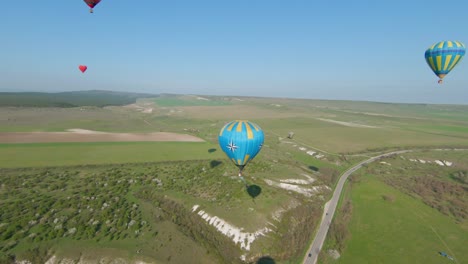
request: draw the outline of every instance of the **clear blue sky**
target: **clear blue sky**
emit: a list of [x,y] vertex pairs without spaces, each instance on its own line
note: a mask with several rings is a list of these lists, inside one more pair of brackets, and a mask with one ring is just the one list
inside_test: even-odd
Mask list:
[[[424,61],[424,52],[430,45],[443,40],[458,40],[468,45],[468,0],[443,1],[425,0],[354,1],[268,0],[102,0],[91,15],[83,0],[23,0],[19,1],[3,1],[0,19],[0,91],[64,91],[97,89],[159,93],[170,93],[336,99],[429,103],[449,103],[468,104],[468,59],[464,58],[446,78],[443,86],[437,85],[437,78]],[[78,69],[79,64],[86,64],[89,70],[83,75]]]

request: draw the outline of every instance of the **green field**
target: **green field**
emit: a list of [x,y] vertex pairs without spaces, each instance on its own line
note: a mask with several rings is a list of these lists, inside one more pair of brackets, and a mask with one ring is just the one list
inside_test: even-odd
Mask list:
[[[465,246],[468,242],[468,231],[455,224],[453,220],[421,202],[386,185],[371,176],[363,176],[361,182],[353,186],[352,194],[353,214],[350,224],[350,237],[345,250],[336,263],[451,263],[448,259],[439,256],[438,252],[443,251],[455,257],[459,264],[468,261],[468,253]],[[384,195],[393,197],[394,201],[387,201],[383,199]]]
[[115,164],[143,162],[176,161],[207,159],[218,159],[223,157],[221,152],[217,151],[210,153],[208,150],[215,148],[215,144],[207,143],[175,142],[104,142],[100,143],[45,143],[23,144],[0,144],[0,168],[29,167],[66,166],[72,165]]
[[[396,149],[419,148],[428,150],[386,159],[392,166],[376,162],[360,170],[370,176],[353,176],[339,212],[335,216],[326,246],[330,248],[341,245],[342,257],[336,261],[322,256],[323,263],[401,263],[444,261],[436,252],[451,250],[460,263],[467,258],[460,245],[466,244],[466,189],[467,153],[462,151],[429,151],[435,148],[468,148],[468,106],[422,105],[267,98],[162,95],[155,98],[142,98],[127,106],[36,107],[0,107],[0,132],[66,131],[73,128],[110,132],[140,133],[161,131],[194,135],[207,141],[202,143],[170,142],[120,142],[0,144],[0,208],[9,208],[0,217],[0,234],[12,234],[0,241],[0,261],[12,253],[18,257],[46,254],[43,249],[51,249],[57,256],[77,259],[81,256],[91,259],[110,256],[161,263],[182,263],[195,257],[201,263],[237,263],[241,255],[254,264],[260,256],[270,256],[278,263],[292,264],[300,262],[322,214],[321,208],[331,195],[331,190],[324,188],[334,186],[341,172],[374,153]],[[265,133],[265,143],[261,153],[246,167],[244,174],[247,186],[237,177],[236,167],[224,156],[217,143],[218,133],[223,125],[234,119],[247,119],[260,125]],[[104,200],[112,199],[104,187],[105,183],[125,204],[120,212],[113,208],[119,228],[95,230],[87,221],[110,217],[96,211],[80,216],[70,213],[67,208],[95,204],[95,200],[74,204],[79,196],[98,196]],[[199,204],[204,211],[248,232],[253,232],[271,222],[273,231],[255,241],[249,251],[244,250],[190,211],[194,204]],[[131,215],[149,223],[142,235],[124,227]],[[312,179],[306,184],[289,184],[307,190],[318,190],[309,196],[284,188],[285,182]],[[413,163],[408,159],[447,160],[455,165],[442,168],[435,164],[424,165]],[[47,220],[32,227],[26,225],[37,216],[30,213],[46,207]],[[83,226],[79,236],[62,236],[72,225]],[[137,179],[138,183],[120,186],[117,181]],[[18,201],[34,201],[27,209],[18,205]],[[62,231],[52,221],[63,216]],[[164,181],[162,185],[155,185],[154,178]],[[248,192],[248,186],[255,187],[256,193]],[[289,132],[295,132],[292,139],[285,138]],[[20,218],[21,227],[13,225]]]
[[[468,116],[468,107],[460,106],[391,104],[377,103],[257,98],[243,98],[238,100],[234,98],[205,96],[203,101],[194,96],[162,96],[155,99],[141,99],[132,107],[40,108],[0,108],[0,132],[55,131],[63,131],[74,128],[111,132],[147,132],[162,131],[194,134],[216,144],[218,130],[226,123],[235,119],[246,119],[258,123],[267,135],[284,137],[292,130],[295,134],[295,140],[300,143],[336,154],[348,154],[387,149],[419,147],[468,147],[468,120],[463,116]],[[144,113],[143,109],[150,109],[151,112]]]
[[[329,231],[324,249],[321,254],[319,263],[412,263],[450,263],[449,259],[438,256],[441,250],[454,257],[458,263],[465,263],[468,257],[463,245],[467,243],[468,235],[468,201],[466,195],[468,180],[468,150],[426,150],[424,151],[415,151],[387,158],[370,164],[352,175],[342,196],[342,200]],[[331,256],[329,250],[336,250],[342,255],[335,261]],[[451,166],[439,164],[435,161],[444,161]]]
[[100,107],[112,105],[125,105],[135,103],[138,98],[155,97],[156,95],[137,93],[116,92],[108,91],[93,90],[91,91],[65,92],[57,93],[24,92],[22,93],[10,93],[0,92],[0,107],[64,107],[66,108],[84,106],[95,106]]
[[219,100],[212,100],[202,97],[184,97],[182,98],[178,97],[174,98],[170,97],[161,97],[155,99],[155,102],[158,106],[163,107],[189,106],[223,106],[232,104],[228,101]]

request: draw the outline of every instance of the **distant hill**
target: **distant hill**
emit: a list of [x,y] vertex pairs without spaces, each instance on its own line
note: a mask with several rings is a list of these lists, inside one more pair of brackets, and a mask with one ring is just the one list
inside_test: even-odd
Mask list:
[[120,92],[97,90],[92,90],[88,91],[79,91],[52,93],[30,92],[22,92],[18,93],[12,92],[0,92],[0,107],[4,106],[17,107],[62,107],[66,108],[70,107],[91,106],[101,107],[115,105],[125,105],[135,103],[137,98],[146,98],[157,97],[159,95],[151,94]]

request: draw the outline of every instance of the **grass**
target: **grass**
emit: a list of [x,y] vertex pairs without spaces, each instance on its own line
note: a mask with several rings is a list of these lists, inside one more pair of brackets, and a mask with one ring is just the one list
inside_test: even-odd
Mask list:
[[[301,211],[318,218],[323,213],[319,209],[331,194],[327,191],[307,199],[299,194],[267,185],[265,179],[278,182],[282,179],[304,178],[301,174],[305,173],[315,178],[314,186],[324,185],[333,186],[339,173],[364,157],[340,155],[379,149],[420,147],[467,146],[468,106],[419,105],[264,98],[244,98],[240,99],[202,96],[210,100],[201,100],[193,96],[161,96],[156,99],[148,98],[136,102],[139,107],[29,108],[0,108],[0,131],[63,131],[74,128],[113,132],[149,132],[162,131],[194,134],[208,141],[203,143],[152,142],[20,144],[0,144],[0,168],[17,173],[17,185],[28,170],[44,171],[56,165],[59,172],[78,171],[72,177],[51,182],[44,178],[36,185],[43,187],[66,188],[66,192],[55,191],[51,200],[63,200],[71,191],[96,190],[96,186],[87,186],[87,179],[100,180],[107,177],[159,177],[165,182],[163,189],[150,186],[133,186],[121,194],[130,204],[137,203],[142,207],[141,215],[160,231],[156,239],[143,235],[138,239],[130,237],[109,241],[90,239],[77,241],[69,238],[62,238],[52,241],[58,254],[90,252],[94,255],[114,255],[113,252],[122,251],[119,257],[134,259],[137,248],[143,248],[150,259],[165,263],[181,263],[191,258],[203,263],[217,262],[206,252],[214,249],[221,251],[233,246],[214,237],[199,239],[189,238],[181,230],[181,225],[190,226],[190,222],[179,221],[182,216],[169,210],[164,221],[157,221],[157,215],[161,214],[157,199],[144,201],[137,195],[144,190],[154,191],[158,195],[165,195],[189,210],[196,203],[208,212],[248,231],[254,231],[270,220],[279,228],[266,238],[253,244],[251,256],[270,255],[275,257],[276,263],[291,263],[303,257],[289,253],[301,249],[304,236],[308,240],[318,221],[301,216]],[[391,188],[372,177],[363,176],[346,195],[351,195],[354,208],[350,227],[351,237],[339,263],[413,263],[447,261],[437,255],[437,251],[453,251],[460,263],[467,259],[462,246],[468,244],[466,228],[419,201]],[[219,149],[217,143],[218,130],[227,122],[234,119],[248,119],[260,125],[265,132],[266,140],[261,153],[243,172],[247,182],[261,187],[261,194],[254,200],[247,195],[243,185],[236,176],[236,169]],[[451,152],[422,152],[405,154],[406,158],[441,159],[452,161],[460,168],[467,169],[466,154]],[[36,194],[21,185],[15,193],[0,183],[0,193],[15,203]],[[390,161],[396,171],[403,170],[403,175],[420,172],[411,162],[398,159]],[[285,213],[285,218],[281,222],[271,219],[271,214],[281,208],[287,208],[293,200],[301,205]],[[299,145],[313,151],[315,147],[324,150],[324,158],[318,159],[298,150]],[[322,121],[317,118],[367,125],[377,128],[358,128]],[[19,243],[16,247],[20,251],[35,245]],[[366,169],[379,170],[381,165],[374,163]],[[285,138],[291,130],[295,133],[293,141]],[[301,221],[307,221],[306,230],[299,229]],[[382,199],[383,195],[395,197],[393,202]],[[152,113],[142,113],[141,109],[153,108]],[[153,162],[175,161],[164,166]],[[210,229],[203,229],[205,235],[212,234]],[[455,182],[448,173],[445,180]],[[47,202],[50,197],[46,195],[40,201]],[[81,187],[74,188],[73,181]],[[209,148],[218,150],[210,153]],[[209,161],[216,161],[214,167]],[[0,175],[1,182],[6,175]]]
[[167,221],[152,224],[158,227],[158,235],[154,238],[151,233],[138,239],[129,239],[118,241],[96,243],[95,241],[79,241],[71,239],[60,239],[56,240],[52,247],[58,257],[79,259],[81,257],[88,259],[91,263],[97,259],[113,257],[114,258],[121,258],[127,260],[163,263],[173,262],[174,263],[183,263],[190,259],[192,263],[204,264],[205,263],[215,263],[220,262],[214,256],[210,256],[205,249],[195,241],[187,239],[184,235],[177,230],[177,226]]
[[[2,171],[0,181],[0,224],[0,231],[2,235],[15,226],[21,226],[22,232],[15,232],[12,237],[0,241],[0,253],[13,253],[20,259],[32,248],[39,246],[49,248],[59,256],[77,259],[81,256],[93,260],[110,256],[124,258],[163,262],[169,262],[169,258],[176,263],[182,263],[193,257],[197,258],[193,263],[218,263],[214,257],[206,254],[206,249],[196,241],[188,239],[170,219],[172,214],[161,219],[156,215],[161,215],[160,208],[135,197],[142,188],[149,188],[164,192],[164,187],[158,185],[153,179],[157,177],[168,185],[172,184],[172,177],[178,173],[196,170],[205,162],[190,162],[138,164],[124,166],[112,165],[52,168],[42,169],[37,168]],[[67,232],[75,227],[85,231],[77,231],[74,235]],[[125,225],[132,220],[137,220],[132,227]],[[8,248],[11,242],[17,243],[13,248]],[[95,225],[90,223],[97,220],[101,224]],[[25,200],[17,206],[20,197]],[[179,181],[175,187],[185,183]],[[104,203],[109,207],[101,209]],[[189,178],[194,173],[186,173]],[[210,171],[213,178],[217,176]],[[36,220],[33,224],[30,220]]]
[[135,102],[137,98],[144,97],[153,97],[156,95],[133,93],[118,92],[106,91],[93,90],[89,91],[70,92],[52,93],[27,92],[17,93],[0,93],[0,106],[17,107],[68,107],[91,106],[96,106],[101,107],[111,105],[127,105]]
[[[254,200],[248,195],[243,184],[235,174],[235,166],[227,162],[220,162],[214,167],[209,160],[84,166],[6,169],[0,170],[0,233],[5,240],[0,241],[0,253],[14,253],[17,257],[26,254],[29,249],[39,246],[50,248],[60,256],[69,257],[82,255],[91,258],[110,254],[127,259],[139,258],[135,252],[141,248],[147,258],[167,263],[170,256],[173,262],[182,263],[196,256],[199,263],[221,263],[213,260],[212,254],[239,250],[229,239],[222,236],[195,214],[190,215],[190,209],[196,204],[211,215],[215,215],[250,233],[264,227],[272,221],[279,227],[285,224],[271,219],[271,214],[281,208],[287,208],[291,200],[296,200],[298,212],[308,212],[300,207],[305,200],[299,195],[266,185],[262,180],[267,177],[280,178],[276,171],[263,161],[253,162],[246,169],[246,179],[249,184],[256,184],[262,189],[261,194]],[[252,246],[253,254],[265,251],[276,252],[284,241],[281,235],[273,232],[265,238],[259,238],[260,242]],[[184,209],[182,213],[178,208],[161,204],[161,197],[175,201]],[[311,197],[307,208],[318,207],[318,198]],[[282,218],[288,221],[302,221],[295,214]],[[138,223],[129,229],[125,224],[134,219]],[[281,229],[292,233],[295,229],[288,226]],[[25,231],[2,235],[17,229]],[[119,250],[120,254],[112,254],[112,250]],[[68,232],[77,227],[76,234]],[[100,225],[91,225],[97,219]],[[187,219],[196,220],[188,225]],[[138,235],[133,232],[137,229],[141,231]],[[290,237],[293,243],[297,235]],[[299,234],[309,237],[304,231]],[[191,235],[201,239],[193,240]],[[139,225],[143,221],[149,223]],[[109,205],[104,209],[104,203]]]
[[[348,242],[345,250],[336,263],[449,263],[450,261],[439,256],[438,251],[444,251],[453,256],[461,263],[465,263],[468,259],[468,253],[465,246],[468,242],[468,232],[455,224],[452,219],[425,205],[420,201],[402,193],[369,176],[363,176],[362,181],[354,186],[352,193],[353,212],[349,229],[351,233],[351,238]],[[389,195],[395,198],[393,202],[384,200],[382,195]]]
[[230,105],[230,102],[226,101],[216,100],[212,100],[198,99],[194,97],[182,98],[172,98],[162,97],[160,98],[156,98],[155,101],[156,104],[161,107],[166,107],[187,106],[221,106]]
[[[460,117],[468,114],[468,106],[419,105],[329,101],[262,98],[242,98],[243,101],[237,101],[232,98],[205,96],[208,100],[201,100],[194,96],[162,96],[155,99],[144,99],[136,102],[142,108],[153,108],[152,113],[143,113],[135,108],[124,107],[49,108],[0,108],[0,132],[27,131],[64,131],[71,128],[76,128],[112,132],[149,132],[158,131],[177,132],[196,131],[199,136],[216,144],[218,130],[226,123],[234,119],[248,119],[260,125],[266,134],[282,135],[284,137],[292,130],[295,134],[295,139],[299,142],[333,153],[342,154],[403,147],[442,146],[467,146],[468,130],[468,120]],[[324,121],[317,118],[334,120],[372,126],[377,128],[351,127]]]
[[468,127],[464,126],[450,126],[446,125],[448,126],[430,126],[422,127],[423,130],[432,130],[443,131],[459,133],[464,133],[466,136],[468,133]]
[[[314,147],[336,153],[351,153],[360,151],[385,148],[424,146],[451,145],[467,145],[466,138],[453,137],[445,135],[428,134],[424,132],[407,131],[397,128],[362,128],[348,127],[315,120],[311,119],[308,126],[302,125],[302,127],[290,125],[288,121],[283,121],[275,120],[275,122],[284,124],[282,128],[273,128],[272,131],[281,135],[287,135],[288,131],[295,131],[295,140]],[[268,125],[263,125],[264,129],[269,130]]]
[[61,166],[78,165],[103,164],[113,164],[146,162],[209,159],[216,159],[223,158],[223,153],[219,150],[212,153],[207,152],[210,149],[218,147],[213,144],[204,142],[200,143],[186,142],[105,142],[101,143],[48,143],[26,144],[0,144],[0,168],[31,167]]
[[[463,129],[447,133],[431,133],[430,129],[422,130],[416,130],[415,125],[420,126],[431,127],[444,126],[451,123],[451,121],[438,121],[418,120],[416,124],[414,120],[403,118],[392,118],[387,122],[381,121],[382,118],[373,116],[369,117],[360,115],[344,113],[338,117],[328,118],[329,119],[350,122],[367,125],[376,126],[376,128],[369,128],[351,127],[319,120],[314,117],[270,118],[263,118],[257,123],[268,133],[272,133],[284,137],[291,131],[295,133],[294,138],[297,142],[334,153],[350,153],[376,149],[404,147],[439,146],[447,145],[458,146],[466,146],[467,142],[468,133],[464,133]],[[411,126],[411,130],[407,129]]]

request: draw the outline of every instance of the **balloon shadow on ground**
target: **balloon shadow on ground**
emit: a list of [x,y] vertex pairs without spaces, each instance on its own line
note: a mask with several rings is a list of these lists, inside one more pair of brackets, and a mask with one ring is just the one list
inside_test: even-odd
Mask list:
[[310,165],[309,167],[308,165],[308,168],[315,172],[318,172],[319,170],[319,168],[315,166]]
[[262,190],[260,186],[253,184],[251,185],[247,185],[246,188],[248,195],[254,199],[258,196],[260,195]]
[[209,151],[207,152],[212,153],[217,151],[217,149],[213,148],[211,148],[207,150]]
[[214,168],[222,164],[224,162],[216,160],[212,160],[210,163],[210,167],[213,168]]
[[269,256],[266,256],[262,257],[256,261],[256,264],[274,264],[276,263],[274,259]]

